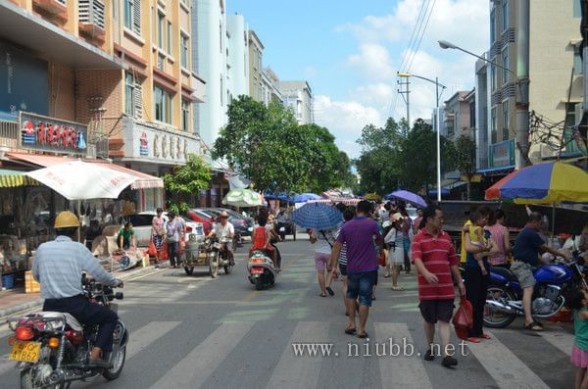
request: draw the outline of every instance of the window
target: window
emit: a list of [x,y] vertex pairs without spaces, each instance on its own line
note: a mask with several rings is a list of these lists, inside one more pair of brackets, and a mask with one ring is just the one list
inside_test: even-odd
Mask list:
[[190,103],[187,99],[182,99],[182,130],[185,131],[189,131],[190,115]]
[[492,92],[496,90],[496,83],[497,85],[496,78],[496,66],[493,64],[490,65],[491,77],[491,90]]
[[172,119],[171,115],[172,109],[172,97],[168,92],[157,86],[154,86],[154,93],[155,119],[158,121],[170,124],[172,124]]
[[132,74],[127,72],[125,75],[125,113],[130,116],[134,117],[135,107],[134,95],[135,91],[135,82],[134,78]]
[[173,48],[173,41],[172,24],[169,20],[168,22],[167,29],[167,51],[169,55],[173,56],[174,53]]
[[491,111],[491,121],[490,125],[491,135],[491,143],[493,144],[497,143],[497,131],[496,127],[497,127],[496,109],[494,106]]
[[493,8],[490,15],[490,44],[492,44],[495,42],[496,38],[496,33],[495,22],[496,24],[495,15],[495,11]]
[[573,17],[577,18],[581,18],[581,4],[582,0],[573,0]]
[[502,31],[504,31],[508,29],[509,25],[509,1],[507,0],[503,0],[502,3]]
[[157,28],[158,38],[157,36],[158,47],[163,50],[164,50],[164,46],[165,38],[164,40],[165,26],[165,15],[158,13],[158,19]]
[[189,37],[186,35],[182,34],[180,35],[181,43],[181,66],[184,68],[188,68],[189,42]]
[[508,69],[510,68],[509,63],[509,46],[507,46],[503,49],[502,56],[502,62],[503,66],[502,77],[503,82],[501,83],[503,84],[507,83],[509,79],[509,73],[510,73]]
[[582,49],[581,45],[576,45],[574,48],[574,75],[582,75],[583,73],[583,63],[581,55],[581,51]]
[[222,28],[222,24],[219,24],[219,47],[220,53],[223,53],[223,39]]
[[506,101],[502,103],[503,124],[503,132],[504,130],[503,136],[503,140],[507,140],[508,138],[508,129],[510,128],[509,119],[509,106],[508,101]]
[[139,35],[141,34],[141,0],[124,0],[124,26],[128,29]]

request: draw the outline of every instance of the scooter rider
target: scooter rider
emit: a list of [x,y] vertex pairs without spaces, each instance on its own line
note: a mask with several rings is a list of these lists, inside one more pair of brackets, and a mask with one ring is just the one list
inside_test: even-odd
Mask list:
[[234,226],[228,220],[229,216],[226,211],[223,211],[219,214],[218,219],[219,221],[210,232],[207,237],[208,238],[216,236],[218,237],[220,242],[223,246],[222,251],[227,250],[228,258],[231,264],[234,265],[234,259],[232,251],[232,245],[228,243],[232,242],[235,233],[234,230]]
[[267,217],[265,214],[260,214],[258,218],[258,224],[259,226],[254,229],[252,236],[252,245],[250,249],[250,255],[254,250],[259,250],[264,252],[272,258],[273,265],[275,270],[279,272],[280,270],[278,266],[277,259],[277,251],[276,247],[271,244],[271,240],[272,236],[270,232],[266,229]]
[[100,264],[83,244],[72,240],[77,234],[79,223],[78,217],[70,211],[63,211],[58,214],[55,220],[54,226],[57,236],[55,240],[41,244],[37,250],[32,270],[33,277],[41,283],[41,296],[45,299],[43,310],[71,313],[81,324],[100,325],[95,345],[91,351],[90,358],[90,366],[109,368],[108,364],[101,358],[102,351],[110,351],[112,346],[113,334],[118,318],[115,312],[101,305],[90,302],[84,295],[81,278],[83,270],[95,277],[97,281],[113,287],[123,287],[123,282],[105,271]]

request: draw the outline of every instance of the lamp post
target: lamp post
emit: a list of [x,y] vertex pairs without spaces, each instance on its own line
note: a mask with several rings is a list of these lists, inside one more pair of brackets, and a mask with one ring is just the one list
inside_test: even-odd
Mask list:
[[[412,77],[427,81],[435,84],[436,88],[436,116],[435,120],[436,134],[436,155],[437,159],[436,163],[437,171],[437,201],[440,202],[441,200],[441,159],[440,136],[440,126],[439,103],[440,97],[443,91],[446,87],[438,82],[438,78],[435,76],[435,80],[425,77],[413,74],[407,73],[402,73],[398,72],[396,76],[407,78]],[[441,91],[439,91],[439,87],[442,87]]]
[[529,147],[528,142],[529,133],[528,92],[529,83],[528,76],[528,61],[524,60],[525,44],[520,44],[519,50],[522,54],[516,56],[522,64],[520,67],[521,76],[520,77],[507,67],[483,57],[475,54],[452,43],[439,39],[438,44],[443,49],[453,49],[461,51],[492,65],[507,71],[513,76],[516,87],[516,95],[515,99],[517,123],[516,144],[516,151],[515,168],[518,169],[527,165],[528,161],[527,152]]

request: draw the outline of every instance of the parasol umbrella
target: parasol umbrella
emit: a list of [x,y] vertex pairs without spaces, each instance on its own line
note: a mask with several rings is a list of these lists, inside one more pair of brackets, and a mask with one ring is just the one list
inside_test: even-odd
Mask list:
[[306,202],[310,200],[317,200],[322,199],[322,197],[316,194],[312,193],[301,193],[303,194],[299,194],[295,195],[293,199],[294,203],[301,203]]
[[258,193],[252,190],[248,189],[235,189],[230,191],[229,191],[222,201],[222,204],[229,205],[237,207],[249,207],[264,206],[264,198]]
[[292,215],[292,221],[299,226],[305,228],[312,228],[318,230],[323,230],[335,227],[343,221],[342,214],[334,207],[325,203],[308,203],[295,210]]
[[588,202],[588,173],[575,166],[561,162],[549,162],[526,167],[511,173],[486,190],[485,195],[485,200],[509,199],[520,204],[554,204],[562,202]]
[[425,200],[420,196],[412,192],[404,190],[397,190],[386,195],[385,198],[388,199],[395,199],[402,200],[411,204],[417,207],[426,208],[427,204]]
[[47,186],[69,200],[82,200],[106,198],[117,198],[123,190],[137,180],[137,177],[121,171],[116,170],[100,164],[84,162],[80,160],[77,160],[58,164],[26,173],[26,175]]

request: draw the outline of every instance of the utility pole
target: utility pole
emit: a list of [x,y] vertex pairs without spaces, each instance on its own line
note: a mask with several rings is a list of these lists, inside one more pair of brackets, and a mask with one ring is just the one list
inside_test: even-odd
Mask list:
[[[407,134],[410,130],[410,96],[410,92],[409,87],[410,83],[408,78],[404,78],[404,80],[403,81],[401,77],[401,80],[397,80],[397,84],[398,83],[400,87],[397,91],[402,97],[406,104],[407,110],[406,118],[407,122]],[[403,86],[407,86],[405,90],[401,90]]]

